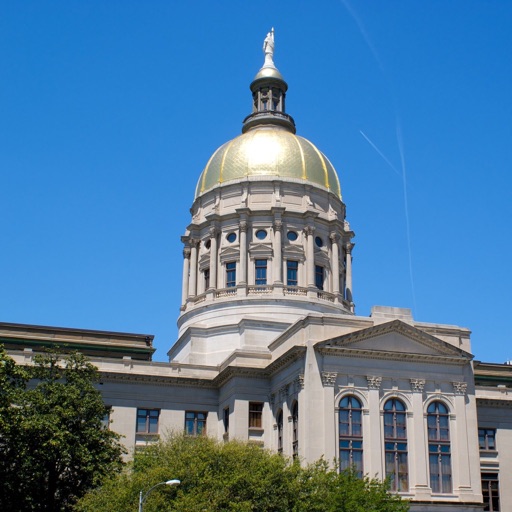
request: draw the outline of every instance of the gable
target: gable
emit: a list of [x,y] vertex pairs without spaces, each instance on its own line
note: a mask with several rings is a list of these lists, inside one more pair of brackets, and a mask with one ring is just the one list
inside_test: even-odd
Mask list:
[[462,359],[467,360],[472,359],[472,355],[461,349],[399,320],[389,322],[357,331],[317,343],[315,348],[321,352],[327,352],[331,354],[356,355],[367,355],[371,353],[385,357],[410,359],[416,356],[421,359],[440,358],[458,360]]

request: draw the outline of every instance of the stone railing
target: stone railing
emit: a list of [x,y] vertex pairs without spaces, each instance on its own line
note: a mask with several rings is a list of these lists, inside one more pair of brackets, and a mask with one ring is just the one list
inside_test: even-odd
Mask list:
[[273,286],[269,285],[256,285],[254,286],[249,286],[248,289],[248,295],[260,295],[269,294],[273,292]]
[[300,287],[296,286],[285,286],[284,289],[284,294],[286,295],[303,296],[307,296],[307,288]]
[[237,289],[234,287],[230,287],[232,288],[227,288],[219,290],[217,290],[216,294],[216,298],[220,298],[230,296],[235,296],[237,293]]
[[335,300],[335,295],[327,292],[322,291],[318,291],[317,293],[317,297],[322,300],[325,300],[330,302],[334,302]]

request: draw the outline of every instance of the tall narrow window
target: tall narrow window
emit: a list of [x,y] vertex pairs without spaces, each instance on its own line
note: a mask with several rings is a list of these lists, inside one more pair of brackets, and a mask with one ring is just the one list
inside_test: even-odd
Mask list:
[[267,285],[267,259],[256,259],[255,262],[255,275],[256,273],[255,282],[256,285]]
[[263,424],[262,422],[262,418],[263,404],[258,402],[249,402],[249,428],[262,428]]
[[406,420],[406,410],[404,405],[399,399],[389,399],[384,406],[384,431],[386,476],[389,480],[391,490],[401,492],[408,491],[408,458],[407,443]]
[[224,433],[227,434],[229,433],[229,416],[230,414],[229,407],[225,407],[223,411],[223,419]]
[[315,283],[316,287],[320,290],[324,290],[324,267],[323,267],[319,265],[315,265]]
[[236,262],[227,262],[226,265],[226,287],[235,287],[236,285]]
[[340,471],[349,468],[354,468],[358,477],[363,478],[363,446],[362,423],[362,407],[360,401],[353,396],[347,396],[341,399],[339,406],[339,447]]
[[195,436],[201,435],[206,433],[206,424],[207,414],[206,412],[186,411],[185,416],[185,434]]
[[441,402],[437,401],[430,404],[427,410],[427,421],[429,448],[430,483],[433,493],[452,493],[451,455],[449,428],[449,416],[447,407]]
[[500,508],[499,489],[498,473],[482,473],[481,477],[482,479],[482,486],[483,502],[484,506],[483,510],[491,512],[499,512]]
[[496,430],[494,429],[480,428],[478,429],[479,441],[479,450],[484,451],[496,450],[496,440],[495,442]]
[[210,287],[210,269],[208,268],[207,267],[204,271],[204,278],[205,290],[208,290]]
[[299,418],[298,401],[294,401],[292,408],[292,452],[293,458],[297,458],[299,454],[299,429],[298,422]]
[[139,433],[154,434],[158,433],[158,429],[159,415],[160,411],[157,409],[137,409],[137,427],[136,432]]
[[287,285],[290,286],[297,286],[298,284],[298,261],[292,260],[287,260]]
[[277,420],[277,444],[278,452],[281,453],[283,452],[283,413],[282,409],[278,411]]

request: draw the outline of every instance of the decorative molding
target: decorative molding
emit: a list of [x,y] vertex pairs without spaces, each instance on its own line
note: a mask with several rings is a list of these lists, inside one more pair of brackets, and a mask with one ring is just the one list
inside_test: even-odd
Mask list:
[[464,382],[453,381],[452,383],[454,390],[455,394],[460,395],[465,395],[467,390],[467,384],[468,383]]
[[324,386],[333,387],[334,387],[337,377],[337,372],[332,372],[322,371],[321,374],[322,382]]
[[280,400],[284,402],[288,398],[289,392],[289,386],[290,385],[286,384],[279,389],[279,392]]
[[411,378],[410,380],[411,388],[413,392],[423,392],[425,384],[425,380],[421,379]]
[[377,376],[367,376],[368,388],[371,389],[380,389],[381,384],[382,382],[382,378]]

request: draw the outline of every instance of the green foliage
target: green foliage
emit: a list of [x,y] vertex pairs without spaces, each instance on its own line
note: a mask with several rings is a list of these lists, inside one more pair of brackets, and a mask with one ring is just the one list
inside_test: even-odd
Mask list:
[[107,410],[99,392],[94,386],[98,376],[96,368],[81,354],[75,353],[68,355],[62,362],[55,353],[36,357],[34,367],[20,367],[0,348],[0,510],[22,512],[36,511],[57,512],[70,510],[75,501],[91,488],[99,484],[105,476],[121,470],[123,449],[119,441],[119,436],[101,424]]
[[148,491],[155,484],[172,479],[180,479],[182,484],[177,487],[157,486],[147,497],[144,504],[144,512],[164,512],[183,511],[192,512],[215,511],[244,512],[317,512],[406,512],[409,504],[396,496],[388,493],[386,485],[376,480],[358,479],[353,471],[338,473],[323,460],[304,468],[298,463],[254,445],[233,441],[224,444],[205,437],[190,437],[174,434],[165,440],[138,453],[129,471],[110,479],[101,487],[87,494],[76,506],[78,512],[123,512],[136,509],[140,490]]

